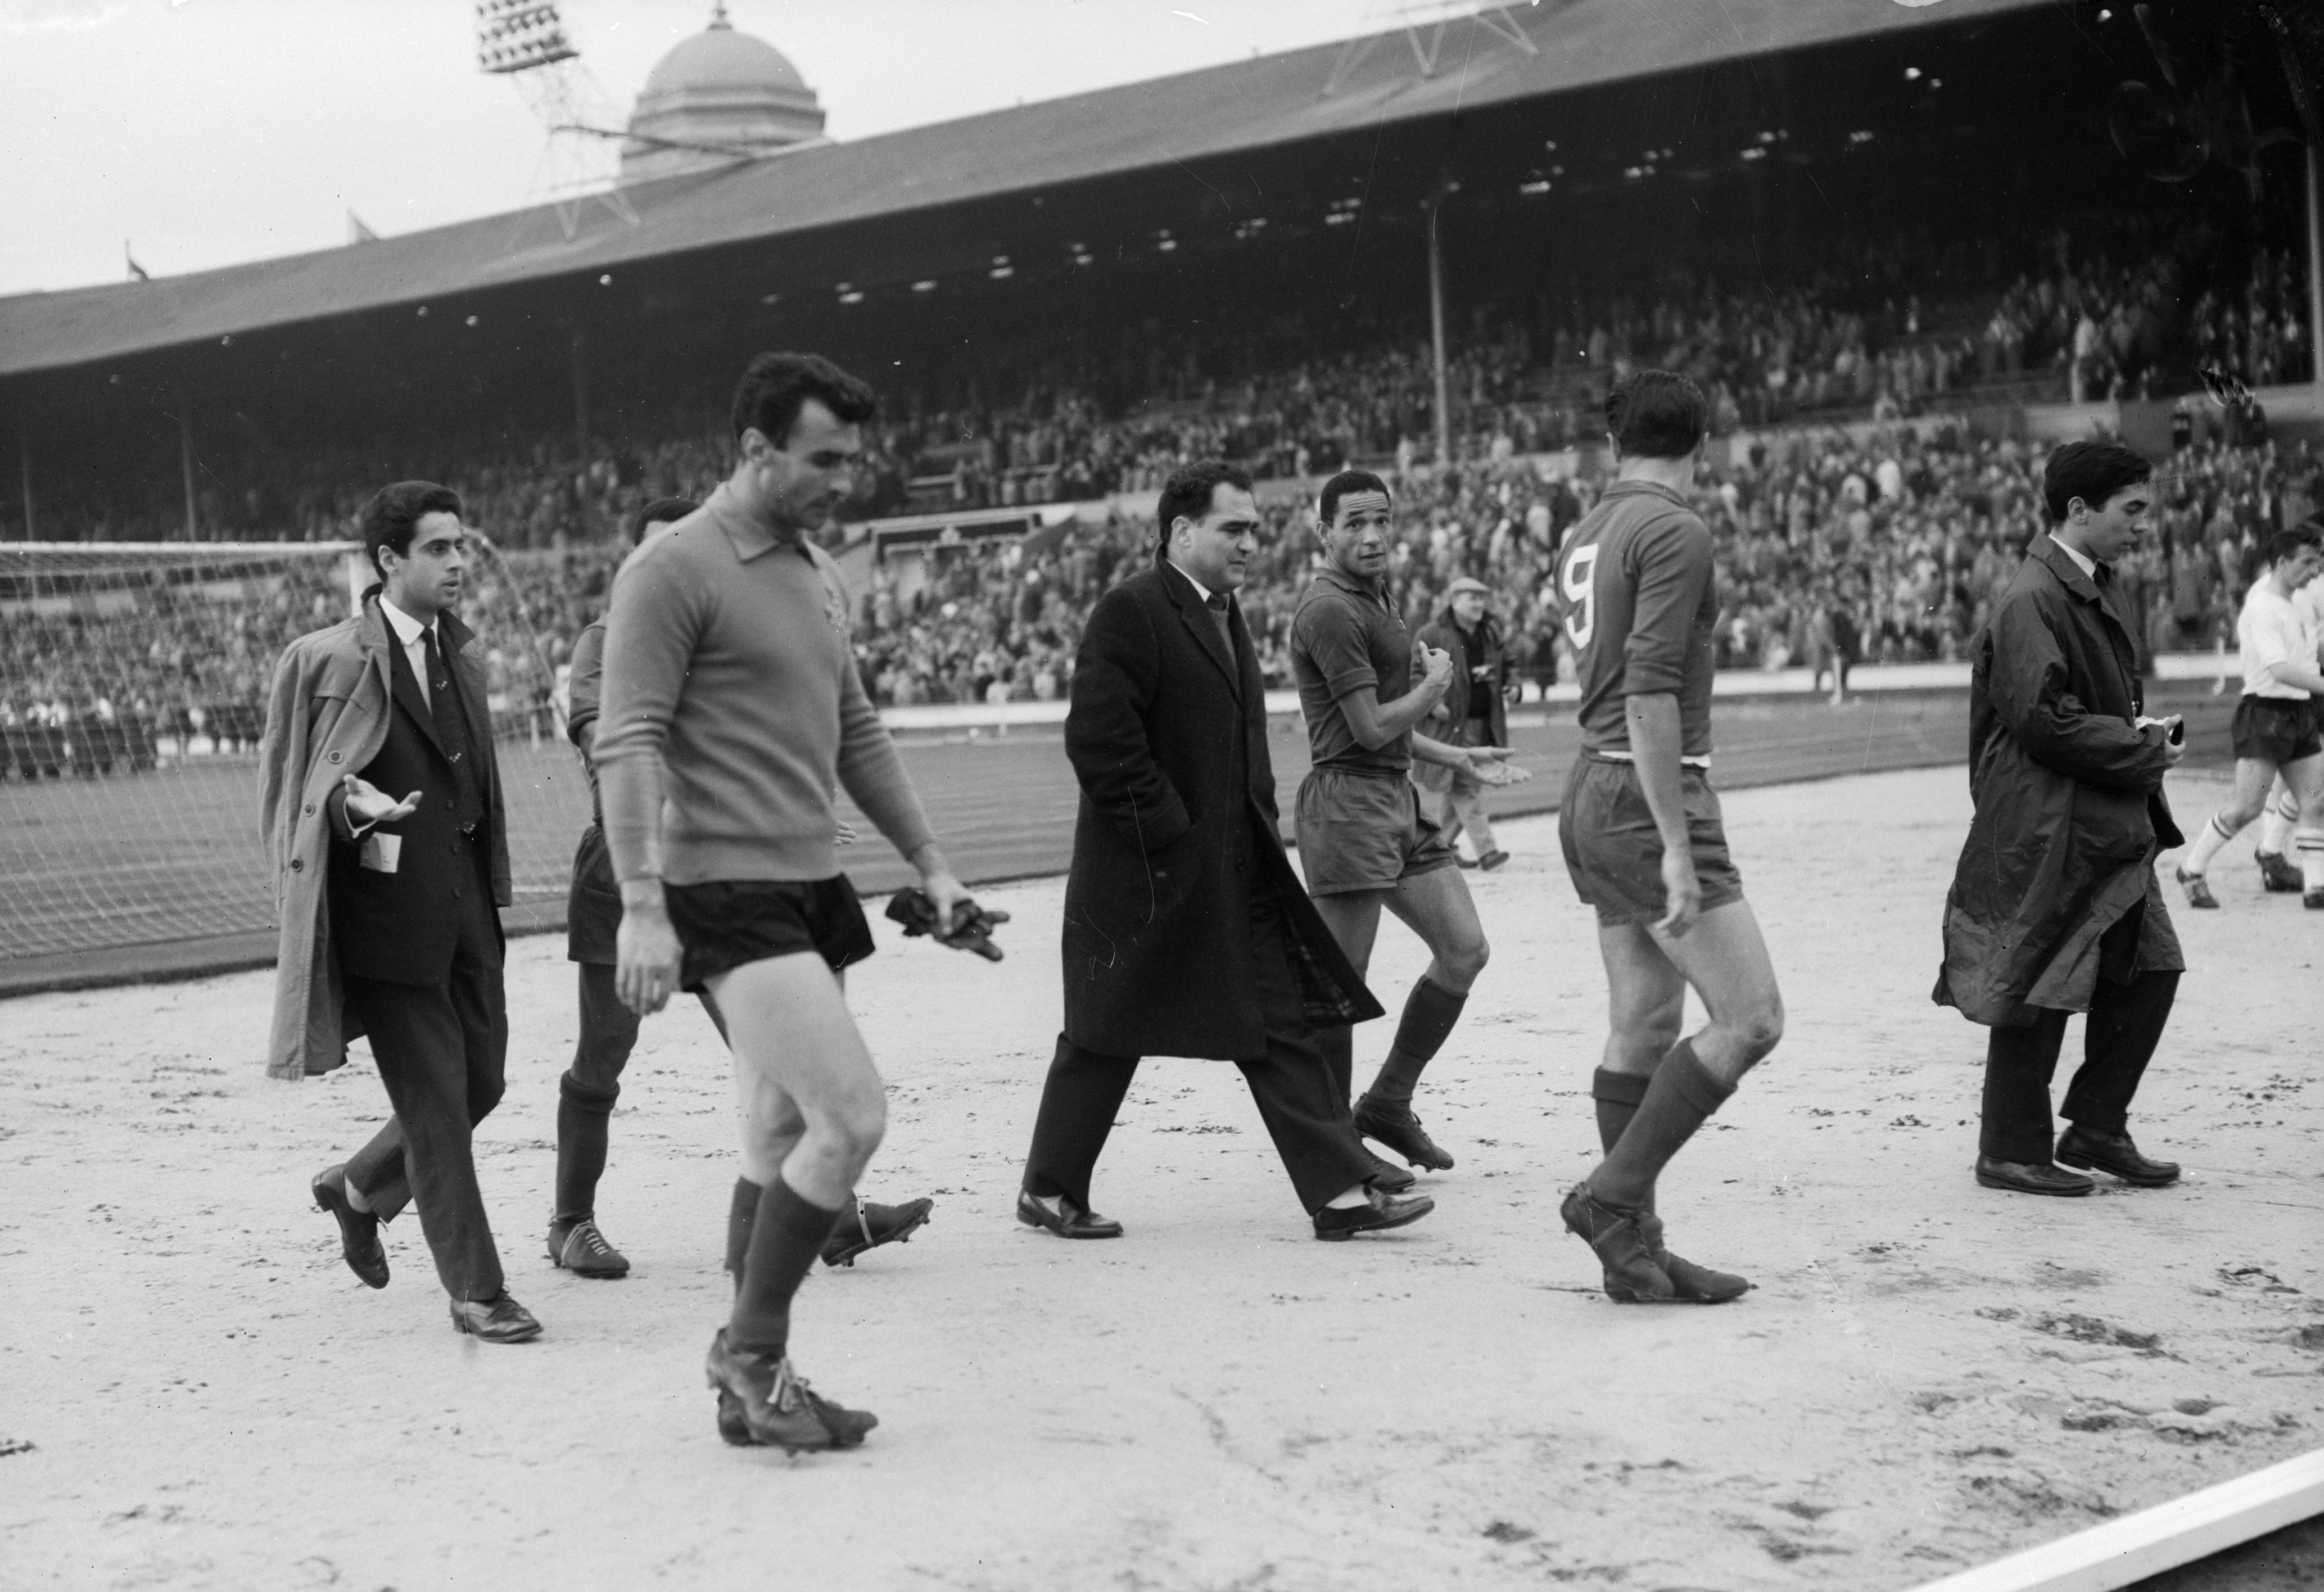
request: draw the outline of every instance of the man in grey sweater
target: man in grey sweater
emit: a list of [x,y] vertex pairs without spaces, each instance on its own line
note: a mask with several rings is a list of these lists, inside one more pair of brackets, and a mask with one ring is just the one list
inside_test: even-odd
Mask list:
[[847,634],[849,601],[835,564],[809,537],[848,495],[876,401],[869,387],[816,354],[761,354],[746,371],[733,407],[739,462],[706,504],[634,551],[616,580],[607,621],[604,696],[595,747],[608,845],[622,894],[615,987],[637,1012],[657,1012],[678,989],[709,991],[726,1021],[742,1118],[742,1175],[729,1224],[729,1250],[742,1262],[733,1314],[708,1352],[706,1376],[757,1441],[798,1450],[855,1446],[877,1420],[813,1394],[788,1357],[790,1303],[885,1130],[884,1087],[845,1005],[840,971],[874,949],[860,906],[835,857],[840,785],[918,870],[944,925],[971,903],[938,849],[886,731],[862,688]]

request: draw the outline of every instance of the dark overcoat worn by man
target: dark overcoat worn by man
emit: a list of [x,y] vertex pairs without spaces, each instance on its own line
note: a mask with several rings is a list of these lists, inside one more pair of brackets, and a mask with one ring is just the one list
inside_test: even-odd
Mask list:
[[[1443,698],[1424,724],[1429,736],[1454,746],[1508,746],[1506,691],[1510,675],[1499,625],[1489,608],[1481,612],[1473,631],[1461,625],[1453,601],[1464,589],[1487,596],[1483,584],[1465,576],[1453,584],[1437,615],[1414,638],[1420,646],[1445,650],[1452,659],[1452,682]],[[1471,770],[1416,761],[1411,772],[1415,783],[1438,798],[1434,815],[1449,847],[1467,834],[1478,864],[1490,868],[1507,858],[1497,843],[1484,803],[1484,785]]]
[[1382,1015],[1315,911],[1284,852],[1268,740],[1262,676],[1239,608],[1222,597],[1215,613],[1183,573],[1165,566],[1134,576],[1103,596],[1089,618],[1077,658],[1065,743],[1083,790],[1063,916],[1064,1024],[1028,1160],[1027,1191],[1088,1211],[1090,1176],[1140,1056],[1155,1054],[1238,1062],[1309,1211],[1374,1173],[1309,1032]]
[[[1488,609],[1473,632],[1462,630],[1448,600],[1431,621],[1417,631],[1415,639],[1421,645],[1447,651],[1452,661],[1452,683],[1431,722],[1446,727],[1442,731],[1431,727],[1429,734],[1457,745],[1508,746],[1505,690],[1511,673],[1498,621]],[[1487,737],[1480,741],[1466,732],[1470,724],[1481,722]],[[1474,710],[1489,701],[1489,712],[1481,715]]]
[[[415,1199],[442,1284],[456,1302],[498,1300],[504,1281],[475,1174],[470,1130],[501,1099],[507,1034],[498,906],[511,900],[502,787],[493,750],[481,644],[449,612],[437,614],[434,647],[447,688],[425,694],[375,595],[353,618],[291,642],[277,667],[262,757],[262,822],[276,868],[280,942],[268,1072],[288,1080],[342,1065],[347,1040],[366,1033],[395,1115],[346,1165],[343,1174],[378,1219],[391,1219]],[[356,841],[342,805],[342,781],[352,773],[384,792],[420,794],[414,809]],[[328,1173],[317,1197],[338,1213],[341,1185]],[[385,1263],[373,1252],[364,1281],[384,1284]]]
[[2037,537],[1978,644],[1972,674],[1970,768],[1975,814],[1943,915],[1944,959],[1933,998],[1990,1027],[1979,1180],[1990,1182],[1984,1162],[2047,1169],[2053,1151],[2048,1089],[2069,1013],[2088,1012],[2085,1056],[2062,1107],[2075,1134],[2123,1136],[2130,1101],[2163,1031],[2185,962],[2152,864],[2159,851],[2182,843],[2162,788],[2172,757],[2163,723],[2143,724],[2135,627],[2102,564],[2094,579],[2051,536]]

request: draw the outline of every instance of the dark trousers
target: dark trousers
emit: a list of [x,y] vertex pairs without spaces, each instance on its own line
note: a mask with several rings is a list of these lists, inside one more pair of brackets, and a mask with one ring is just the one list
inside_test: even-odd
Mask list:
[[[1352,1127],[1346,1092],[1333,1086],[1324,1058],[1306,1022],[1288,959],[1280,912],[1270,889],[1262,884],[1254,889],[1251,947],[1268,1045],[1264,1056],[1237,1062],[1303,1206],[1313,1213],[1338,1193],[1370,1178],[1375,1169]],[[1028,1162],[1024,1186],[1039,1196],[1064,1196],[1088,1210],[1093,1172],[1140,1061],[1083,1049],[1061,1035],[1045,1086]]]
[[640,1034],[641,1019],[615,993],[615,967],[609,965],[577,963],[579,1036],[567,1077],[582,1089],[610,1094],[618,1091],[619,1080]]
[[346,1163],[346,1176],[383,1219],[414,1202],[443,1287],[457,1300],[492,1300],[503,1291],[503,1275],[478,1184],[472,1148],[472,1128],[495,1108],[504,1090],[508,1029],[498,929],[486,891],[480,907],[470,910],[447,977],[435,985],[419,986],[347,977],[348,1002],[362,1021],[394,1112],[387,1124]]
[[[622,1073],[639,1037],[641,1019],[622,1002],[616,992],[616,968],[612,964],[577,963],[579,1030],[575,1053],[566,1076],[584,1090],[607,1093],[617,1092]],[[725,1032],[722,1018],[707,989],[696,993],[701,1005],[724,1040]]]
[[[2180,976],[2175,971],[2135,973],[2126,983],[2099,979],[2086,1021],[2083,1060],[2070,1085],[2061,1114],[2077,1126],[2103,1134],[2126,1132],[2129,1107],[2168,1021]],[[1991,1028],[1983,1094],[1980,1153],[1994,1160],[2039,1164],[2051,1161],[2054,1148],[2050,1089],[2070,1013],[2043,1009],[2030,1026]]]
[[[608,1119],[620,1094],[620,1079],[640,1034],[640,1017],[618,998],[614,965],[586,962],[577,964],[579,1031],[572,1063],[560,1081],[553,1226],[565,1226],[595,1217],[595,1198],[609,1150]],[[697,992],[701,1004],[724,1039],[724,1023],[707,989]]]

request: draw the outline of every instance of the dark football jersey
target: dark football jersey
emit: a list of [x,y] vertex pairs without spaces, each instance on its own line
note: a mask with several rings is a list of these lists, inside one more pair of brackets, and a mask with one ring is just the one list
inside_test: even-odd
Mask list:
[[1675,693],[1681,714],[1682,757],[1707,759],[1711,750],[1710,715],[1718,605],[1711,537],[1705,524],[1675,491],[1644,482],[1617,482],[1570,535],[1559,557],[1556,586],[1563,617],[1576,658],[1581,690],[1580,718],[1585,751],[1629,753],[1625,698],[1630,695]]
[[1340,699],[1359,687],[1371,687],[1383,704],[1407,694],[1421,673],[1406,626],[1392,603],[1370,586],[1329,567],[1318,571],[1295,612],[1290,638],[1291,661],[1309,734],[1311,766],[1399,773],[1411,766],[1411,733],[1407,732],[1375,750],[1363,747],[1349,726]]

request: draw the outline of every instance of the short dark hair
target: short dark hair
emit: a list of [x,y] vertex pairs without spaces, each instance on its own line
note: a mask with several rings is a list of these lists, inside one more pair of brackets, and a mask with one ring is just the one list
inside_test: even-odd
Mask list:
[[633,544],[641,542],[651,524],[673,522],[696,511],[701,505],[693,500],[680,497],[669,497],[653,501],[639,510],[632,518],[631,527]]
[[1157,511],[1159,538],[1156,554],[1157,566],[1166,561],[1174,522],[1182,517],[1199,521],[1211,512],[1216,489],[1222,483],[1250,492],[1253,484],[1247,472],[1221,459],[1200,461],[1178,467],[1167,477],[1159,496]]
[[1607,426],[1625,457],[1683,458],[1700,446],[1708,431],[1708,405],[1701,388],[1685,375],[1663,370],[1648,369],[1635,372],[1616,383],[1604,403]]
[[763,353],[752,358],[738,386],[732,410],[733,432],[738,441],[747,430],[756,428],[779,448],[784,446],[806,400],[820,400],[841,422],[860,425],[871,421],[877,413],[877,397],[871,387],[823,356],[812,354]]
[[2078,498],[2093,508],[2099,508],[2125,488],[2149,481],[2153,467],[2144,456],[2119,442],[2108,440],[2080,440],[2062,445],[2050,455],[2043,471],[2043,502],[2052,523],[2063,523],[2072,501]]
[[2278,564],[2296,555],[2301,548],[2324,546],[2324,526],[2310,519],[2273,534],[2266,543],[2265,555],[2268,564]]
[[383,586],[386,573],[377,558],[383,548],[407,556],[418,522],[429,513],[447,512],[458,517],[464,513],[462,500],[454,490],[435,483],[416,480],[393,483],[376,492],[359,511],[358,525],[364,542],[364,556],[375,575],[372,591]]
[[1340,502],[1346,495],[1376,491],[1394,502],[1394,496],[1386,482],[1373,472],[1351,468],[1342,470],[1326,481],[1319,494],[1318,502],[1319,521],[1328,525],[1334,521]]

